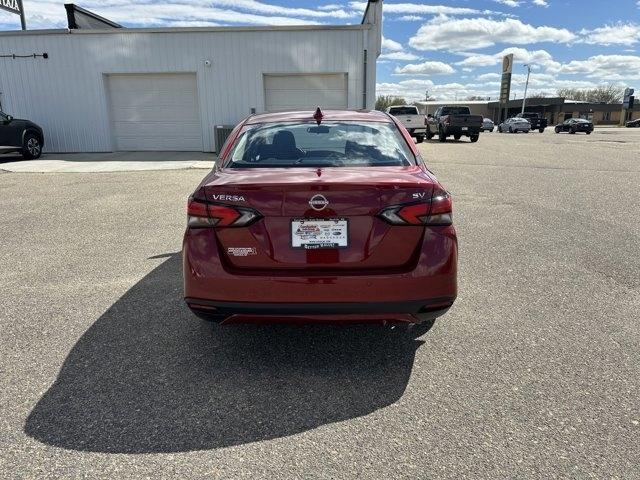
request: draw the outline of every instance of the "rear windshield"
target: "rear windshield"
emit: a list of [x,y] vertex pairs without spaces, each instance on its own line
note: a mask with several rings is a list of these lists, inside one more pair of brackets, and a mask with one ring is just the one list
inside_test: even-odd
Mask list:
[[267,124],[251,126],[240,135],[224,166],[232,168],[281,167],[337,167],[404,166],[415,165],[416,161],[408,145],[394,124],[374,122],[369,123],[341,122],[323,122],[320,126],[314,123],[278,124]]
[[470,112],[469,108],[467,107],[447,107],[442,109],[441,114],[442,115],[462,115],[469,114]]
[[389,112],[390,114],[395,116],[398,115],[417,115],[418,113],[417,107],[413,106],[402,106],[398,107],[390,107]]

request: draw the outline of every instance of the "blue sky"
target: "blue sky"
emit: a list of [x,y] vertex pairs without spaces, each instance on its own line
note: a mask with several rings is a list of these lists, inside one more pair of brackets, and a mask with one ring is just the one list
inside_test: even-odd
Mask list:
[[[552,94],[560,87],[590,88],[603,83],[640,87],[640,0],[449,0],[423,2],[389,0],[384,2],[383,54],[378,61],[378,94],[398,94],[410,100],[423,99],[426,91],[437,99],[464,99],[473,94],[494,98],[498,95],[500,57],[506,53],[515,53],[512,94],[522,95],[526,70],[522,65],[527,62],[533,65],[530,86],[531,91]],[[127,26],[285,25],[321,23],[334,24],[359,23],[365,5],[364,1],[257,0],[88,0],[77,4]],[[24,0],[29,28],[66,27],[65,1],[41,0]],[[0,11],[0,30],[19,29],[19,17]]]

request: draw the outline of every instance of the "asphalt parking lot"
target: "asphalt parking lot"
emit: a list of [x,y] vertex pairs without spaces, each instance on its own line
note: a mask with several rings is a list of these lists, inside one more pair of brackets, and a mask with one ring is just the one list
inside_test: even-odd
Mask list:
[[640,478],[640,223],[640,130],[599,129],[591,135],[517,134],[483,133],[478,143],[428,141],[419,146],[433,170],[452,193],[460,244],[459,297],[453,308],[427,332],[394,332],[378,327],[331,327],[240,326],[214,329],[193,317],[182,304],[180,252],[186,198],[204,174],[204,170],[155,171],[116,173],[0,173],[0,341],[2,356],[0,363],[0,478],[158,478],[373,478]]

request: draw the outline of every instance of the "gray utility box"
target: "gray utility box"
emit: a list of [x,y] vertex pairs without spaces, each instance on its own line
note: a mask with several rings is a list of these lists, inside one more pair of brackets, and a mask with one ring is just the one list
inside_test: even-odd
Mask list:
[[215,137],[215,152],[219,154],[224,144],[234,127],[235,126],[229,125],[216,125],[215,128],[214,139]]

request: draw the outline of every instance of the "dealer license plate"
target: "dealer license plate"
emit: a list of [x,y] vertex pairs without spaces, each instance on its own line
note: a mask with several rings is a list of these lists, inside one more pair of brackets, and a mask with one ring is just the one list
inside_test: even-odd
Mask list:
[[347,219],[341,218],[336,219],[294,219],[291,223],[291,243],[293,248],[319,249],[344,248],[348,246],[348,223]]

